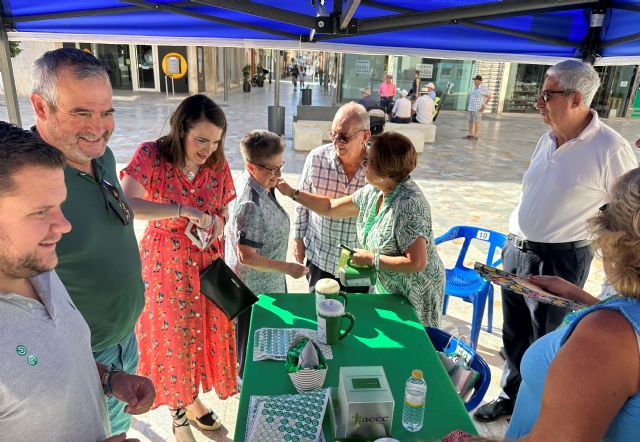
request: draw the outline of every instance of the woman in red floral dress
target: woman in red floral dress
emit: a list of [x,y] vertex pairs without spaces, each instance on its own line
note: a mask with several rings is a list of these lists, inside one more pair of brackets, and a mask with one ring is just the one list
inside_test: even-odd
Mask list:
[[[144,142],[138,148],[128,166],[121,171],[124,191],[138,219],[150,220],[140,244],[146,303],[136,328],[140,357],[138,372],[152,379],[158,393],[153,408],[167,404],[174,419],[174,432],[179,441],[194,441],[187,418],[203,429],[217,429],[220,425],[219,418],[198,399],[200,386],[205,393],[213,388],[222,400],[237,393],[235,334],[232,322],[212,303],[200,293],[199,272],[224,253],[222,238],[229,203],[236,195],[228,164],[224,156],[223,143],[226,131],[226,118],[221,108],[204,95],[195,95],[183,100],[171,117],[169,134],[154,141]],[[211,233],[213,240],[203,251],[184,234],[189,221]]]

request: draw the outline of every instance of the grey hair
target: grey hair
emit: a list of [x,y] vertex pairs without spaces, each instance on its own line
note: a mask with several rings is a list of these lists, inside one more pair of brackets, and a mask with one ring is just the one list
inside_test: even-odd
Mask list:
[[77,80],[82,80],[88,78],[104,76],[108,79],[108,67],[91,54],[79,49],[73,48],[61,48],[55,50],[46,52],[34,62],[32,72],[32,79],[33,83],[32,92],[42,97],[54,111],[57,106],[57,73],[60,68],[65,68],[70,69]]
[[576,60],[566,60],[552,66],[547,70],[546,75],[555,78],[562,89],[574,91],[580,93],[583,98],[583,106],[589,108],[595,95],[601,84],[601,82],[598,74],[592,66],[586,63]]
[[254,129],[244,135],[240,142],[240,150],[245,163],[255,163],[259,164],[267,161],[274,156],[283,152],[285,147],[282,137],[270,131],[262,129]]
[[341,106],[338,110],[333,120],[334,123],[341,118],[349,117],[347,118],[356,117],[360,122],[363,129],[369,130],[370,126],[370,119],[369,114],[363,105],[359,104],[355,101],[351,101]]

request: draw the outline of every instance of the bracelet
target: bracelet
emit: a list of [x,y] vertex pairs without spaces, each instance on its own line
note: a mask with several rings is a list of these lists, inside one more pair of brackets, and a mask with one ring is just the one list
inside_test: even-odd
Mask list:
[[102,384],[104,394],[108,397],[111,397],[113,392],[112,393],[111,381],[114,374],[119,372],[123,372],[125,371],[116,367],[112,364],[111,366],[106,369],[102,376],[101,382]]
[[178,205],[178,217],[181,217],[181,206],[183,205],[179,204]]
[[300,190],[298,189],[297,188],[291,196],[291,199],[296,202],[299,196]]
[[373,262],[373,267],[377,270],[379,270],[380,262],[380,253],[376,251],[375,253],[374,251]]

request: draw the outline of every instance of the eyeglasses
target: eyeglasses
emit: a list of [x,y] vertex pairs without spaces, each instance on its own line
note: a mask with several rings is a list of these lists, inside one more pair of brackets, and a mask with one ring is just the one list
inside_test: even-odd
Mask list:
[[252,162],[250,163],[265,170],[269,170],[272,175],[276,175],[276,174],[281,172],[285,165],[285,164],[284,160],[280,166],[275,166],[269,167],[256,163]]
[[330,138],[334,143],[347,144],[359,133],[364,131],[367,129],[361,129],[349,135],[343,134],[338,133],[332,130],[327,132]]
[[561,90],[557,91],[553,90],[539,90],[536,96],[536,101],[541,98],[542,98],[545,103],[550,101],[551,97],[555,94],[568,94],[576,92],[573,90]]
[[119,210],[109,201],[110,206],[122,221],[124,225],[130,224],[133,218],[133,213],[127,202],[122,198],[121,198],[119,190],[113,185],[104,179],[101,179],[98,183],[101,188],[114,197],[117,203]]

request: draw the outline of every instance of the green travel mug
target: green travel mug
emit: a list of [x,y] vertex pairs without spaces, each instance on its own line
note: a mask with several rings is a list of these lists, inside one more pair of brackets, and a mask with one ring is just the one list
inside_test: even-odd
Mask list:
[[338,282],[332,279],[328,278],[324,278],[317,281],[315,288],[316,312],[318,312],[318,305],[322,300],[327,299],[335,299],[342,298],[344,306],[349,302],[345,293],[340,291],[340,286]]
[[[349,334],[355,323],[355,318],[351,313],[345,312],[345,307],[338,300],[332,299],[325,299],[318,304],[317,323],[317,328],[318,338],[321,343],[332,345],[337,343]],[[343,317],[350,321],[348,326],[345,331],[341,331]]]

